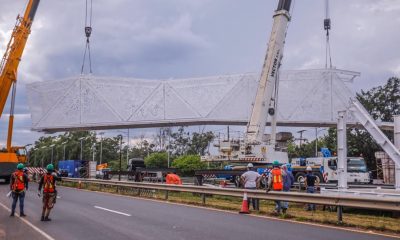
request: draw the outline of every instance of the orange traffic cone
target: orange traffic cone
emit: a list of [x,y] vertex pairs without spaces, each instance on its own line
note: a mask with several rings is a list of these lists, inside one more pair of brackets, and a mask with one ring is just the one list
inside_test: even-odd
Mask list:
[[250,213],[249,208],[247,196],[247,194],[248,193],[244,192],[243,201],[242,200],[242,205],[241,209],[239,213],[242,214],[248,214]]

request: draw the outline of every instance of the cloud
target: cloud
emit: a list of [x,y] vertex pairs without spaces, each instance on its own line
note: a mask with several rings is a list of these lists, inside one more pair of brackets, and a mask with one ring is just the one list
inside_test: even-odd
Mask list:
[[[136,0],[95,0],[93,12],[93,31],[91,42],[94,74],[101,76],[130,77],[159,79],[202,76],[250,72],[260,72],[263,62],[272,23],[272,14],[277,1],[254,0],[250,2],[245,0],[217,0]],[[333,63],[336,68],[360,71],[362,75],[355,81],[354,90],[365,89],[382,84],[390,77],[400,73],[400,60],[398,55],[400,32],[396,31],[400,22],[400,1],[388,0],[331,0],[331,17],[332,21],[331,40]],[[53,80],[79,75],[81,67],[85,43],[84,30],[84,1],[41,1],[19,70],[16,113],[21,114],[30,114],[27,106],[25,84],[38,81]],[[325,34],[322,23],[324,16],[324,1],[302,0],[296,2],[288,32],[283,63],[283,69],[298,69],[325,67]],[[4,52],[13,28],[17,14],[23,11],[26,1],[0,0],[0,55]],[[16,143],[33,141],[39,134],[15,134]],[[16,122],[16,129],[30,129],[30,120],[24,117]],[[6,122],[0,120],[0,141],[5,137]]]

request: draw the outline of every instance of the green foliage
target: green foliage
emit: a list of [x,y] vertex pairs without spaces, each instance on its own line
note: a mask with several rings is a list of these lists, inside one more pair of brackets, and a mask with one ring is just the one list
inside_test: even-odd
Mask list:
[[360,94],[357,94],[357,98],[363,105],[373,117],[375,119],[380,119],[383,121],[389,122],[393,121],[393,115],[397,115],[400,114],[400,79],[395,77],[391,77],[385,85],[373,88],[367,92],[362,90]]
[[197,154],[204,155],[210,143],[215,137],[213,133],[211,132],[200,133],[194,132],[190,137],[190,133],[185,131],[184,127],[180,127],[177,132],[171,133],[171,142],[167,147],[171,152],[175,156],[179,156],[187,154]]
[[151,154],[147,157],[144,160],[146,167],[159,168],[167,168],[168,166],[168,156],[166,152],[157,152]]
[[[120,161],[118,160],[113,160],[108,162],[108,167],[115,171],[116,171],[120,170]],[[121,161],[121,171],[126,171],[127,169],[127,164],[126,159],[122,159]]]
[[182,174],[186,176],[192,174],[193,174],[194,170],[202,169],[206,168],[207,165],[203,162],[201,162],[200,157],[199,155],[184,155],[179,157],[173,161],[172,166],[178,168],[181,172]]

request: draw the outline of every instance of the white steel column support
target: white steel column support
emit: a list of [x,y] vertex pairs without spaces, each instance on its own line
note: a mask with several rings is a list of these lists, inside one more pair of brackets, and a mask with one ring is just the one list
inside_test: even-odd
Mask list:
[[395,163],[396,167],[400,167],[400,151],[395,146],[379,128],[373,119],[362,105],[361,103],[354,99],[352,99],[351,105],[351,109],[354,114],[362,125],[387,154]]
[[347,111],[339,111],[338,115],[337,136],[337,146],[338,160],[337,164],[338,176],[338,188],[341,190],[347,189],[347,138],[346,134],[347,124]]
[[[400,115],[395,115],[394,118],[394,143],[397,150],[400,150]],[[400,166],[397,164],[395,164],[395,189],[398,191],[400,191]]]

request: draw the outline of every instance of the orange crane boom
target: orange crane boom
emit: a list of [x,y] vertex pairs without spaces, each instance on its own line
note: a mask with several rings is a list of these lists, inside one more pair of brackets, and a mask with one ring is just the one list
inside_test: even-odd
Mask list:
[[[31,28],[40,0],[29,0],[23,17],[18,15],[17,20],[12,35],[0,64],[0,119],[3,114],[4,108],[8,98],[11,89],[12,89],[11,96],[11,103],[9,121],[7,140],[7,152],[0,153],[0,164],[7,163],[26,162],[26,157],[18,151],[24,147],[11,147],[13,129],[14,111],[16,91],[17,75],[18,66],[21,60],[24,49],[31,31]],[[0,177],[5,174],[8,167],[2,166],[0,169]]]

